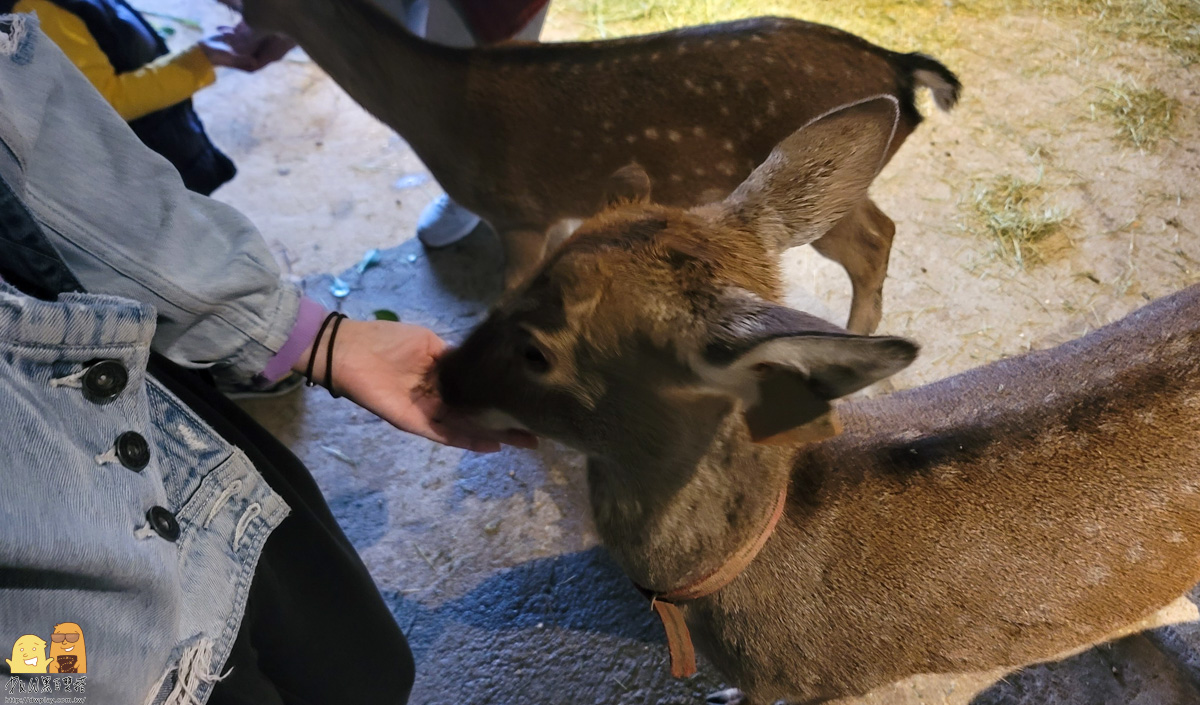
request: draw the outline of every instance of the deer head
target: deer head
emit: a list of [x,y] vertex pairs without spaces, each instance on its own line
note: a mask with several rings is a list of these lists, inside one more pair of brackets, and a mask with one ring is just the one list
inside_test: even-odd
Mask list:
[[895,373],[912,362],[918,347],[901,338],[856,336],[830,323],[778,304],[782,289],[778,255],[786,247],[816,240],[864,198],[886,155],[899,114],[896,100],[885,96],[842,108],[817,119],[788,138],[726,200],[686,211],[652,203],[648,178],[634,163],[613,174],[608,208],[584,223],[522,286],[505,296],[462,346],[445,357],[440,370],[440,389],[448,404],[474,413],[491,425],[524,428],[614,462],[693,462],[710,444],[716,428],[736,412],[753,440],[763,440],[810,423],[828,411],[830,402]]

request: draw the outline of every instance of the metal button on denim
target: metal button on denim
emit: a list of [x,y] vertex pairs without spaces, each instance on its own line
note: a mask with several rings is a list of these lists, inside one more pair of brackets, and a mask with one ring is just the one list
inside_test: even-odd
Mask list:
[[115,443],[115,450],[117,457],[123,466],[132,470],[140,471],[148,464],[150,457],[150,451],[147,441],[138,433],[131,431],[120,434]]
[[128,374],[126,368],[119,360],[100,360],[88,368],[82,379],[82,388],[85,398],[94,403],[101,404],[109,402],[116,398],[125,388],[128,380]]
[[151,527],[163,538],[172,542],[176,541],[180,535],[180,527],[174,515],[168,510],[160,506],[154,506],[147,513],[147,519]]

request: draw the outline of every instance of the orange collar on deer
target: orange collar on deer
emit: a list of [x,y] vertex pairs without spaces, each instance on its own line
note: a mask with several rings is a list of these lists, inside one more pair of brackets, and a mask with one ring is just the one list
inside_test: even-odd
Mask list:
[[713,594],[728,585],[746,569],[763,548],[774,531],[783,512],[787,494],[786,483],[778,495],[774,509],[768,521],[755,540],[739,549],[723,564],[707,575],[685,586],[663,593],[653,592],[635,583],[635,587],[651,600],[652,609],[657,613],[663,624],[666,633],[673,677],[678,678],[688,677],[696,673],[695,652],[683,615],[675,603],[693,600]]

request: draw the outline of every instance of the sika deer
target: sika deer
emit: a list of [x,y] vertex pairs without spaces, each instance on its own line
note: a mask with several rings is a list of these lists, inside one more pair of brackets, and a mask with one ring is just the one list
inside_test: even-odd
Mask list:
[[711,572],[760,535],[782,490],[787,494],[776,529],[754,559],[721,590],[678,605],[700,650],[756,703],[817,703],[857,695],[915,674],[977,672],[1049,660],[1128,632],[1184,595],[1200,577],[1200,286],[1193,287],[1067,345],[994,363],[939,382],[872,400],[841,402],[842,435],[806,445],[753,442],[822,416],[830,402],[908,366],[918,347],[900,338],[858,336],[780,304],[780,249],[819,237],[859,202],[888,148],[894,105],[879,99],[831,115],[787,138],[729,199],[690,211],[623,199],[587,222],[442,363],[438,378],[445,401],[495,425],[518,425],[584,451],[593,517],[603,542],[633,581],[663,594]]
[[[450,196],[488,221],[502,237],[507,261],[506,282],[510,289],[535,267],[545,252],[548,231],[558,223],[590,216],[603,205],[605,178],[620,167],[636,161],[654,181],[659,203],[685,207],[726,196],[785,137],[829,109],[880,94],[896,95],[904,109],[888,159],[922,119],[913,103],[915,87],[931,87],[936,105],[948,111],[958,99],[960,82],[944,65],[924,55],[894,53],[834,28],[788,19],[762,18],[610,41],[455,49],[425,43],[367,0],[323,0],[295,6],[281,0],[245,0],[245,15],[251,25],[290,34],[357,102],[404,137]],[[864,194],[839,225],[813,246],[846,269],[854,287],[849,329],[867,334],[877,326],[894,225]]]

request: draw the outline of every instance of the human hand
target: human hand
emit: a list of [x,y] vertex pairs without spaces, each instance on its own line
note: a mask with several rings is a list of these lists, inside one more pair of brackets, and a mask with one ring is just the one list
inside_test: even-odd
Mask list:
[[254,72],[283,57],[296,43],[292,40],[282,35],[260,32],[251,28],[243,20],[235,27],[219,27],[216,34],[206,38],[199,43],[206,56],[213,65],[235,68],[247,72]]
[[[338,329],[334,349],[332,383],[336,391],[400,429],[445,444],[483,453],[499,451],[502,443],[524,448],[536,448],[538,439],[531,434],[518,431],[491,431],[448,409],[441,400],[433,377],[437,360],[447,349],[447,344],[431,331],[423,327],[386,321],[356,321],[345,318]],[[313,371],[313,380],[324,381],[328,341],[331,331],[327,330],[320,340]],[[294,369],[304,374],[312,349],[302,354]]]
[[284,35],[279,34],[261,33],[263,38],[253,56],[264,66],[281,59],[292,49],[297,46],[296,41]]

